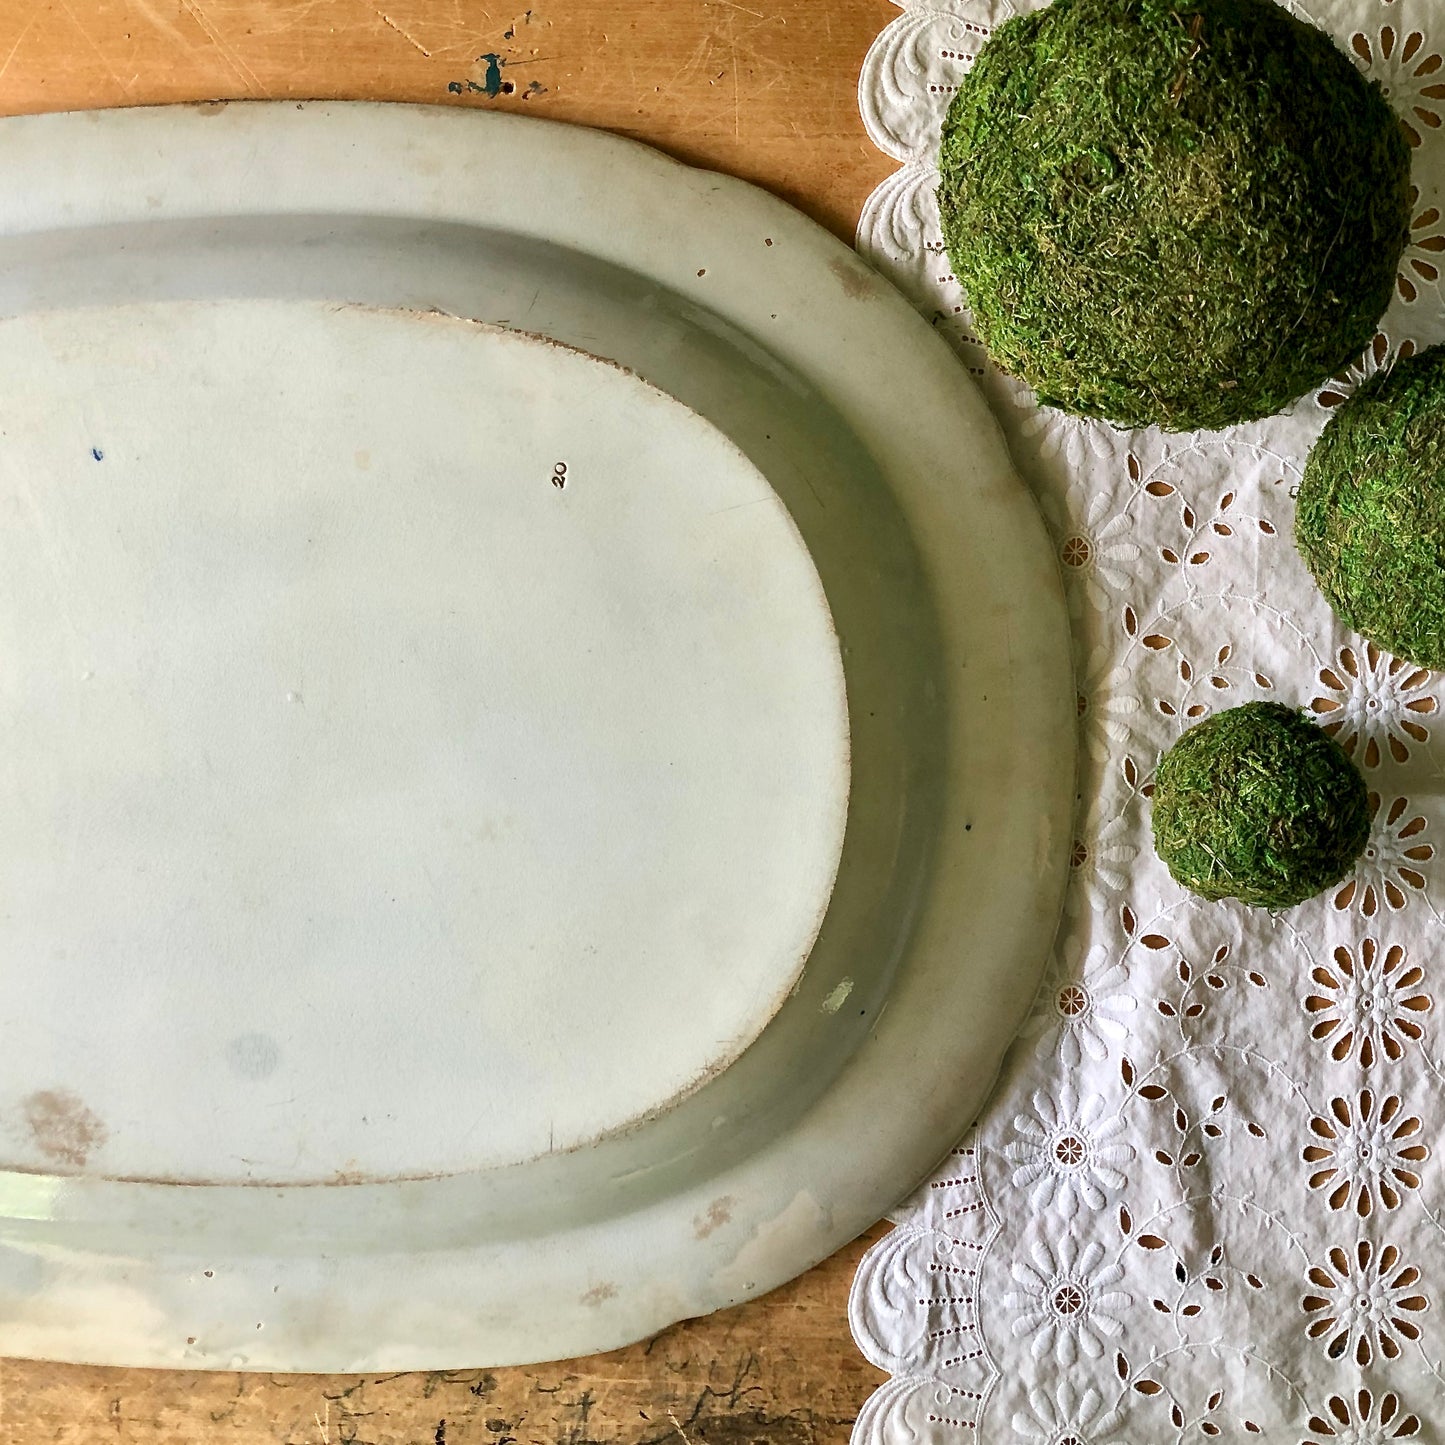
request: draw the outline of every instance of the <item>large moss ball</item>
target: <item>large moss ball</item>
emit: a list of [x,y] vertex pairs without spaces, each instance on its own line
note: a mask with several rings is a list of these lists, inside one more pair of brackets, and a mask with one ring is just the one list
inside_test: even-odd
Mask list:
[[1365,79],[1325,34],[1268,0],[1056,0],[1047,8],[1010,19],[996,30],[959,86],[943,127],[938,194],[944,239],[981,340],[997,366],[1032,386],[1042,402],[1120,425],[1207,430],[1272,414],[1341,369],[1367,346],[1390,295],[1409,225],[1408,143],[1378,84]]
[[1365,846],[1372,821],[1363,777],[1338,744],[1302,714],[1279,704],[1256,702],[1225,711],[1187,730],[1159,760],[1152,802],[1152,823],[1156,850],[1176,881],[1208,900],[1234,897],[1249,905],[1283,909],[1306,900],[1349,875]]
[[1436,347],[1399,362],[1389,373],[1375,376],[1339,407],[1309,456],[1298,493],[1295,532],[1300,551],[1327,600],[1346,625],[1393,654],[1430,669],[1445,669],[1445,348]]

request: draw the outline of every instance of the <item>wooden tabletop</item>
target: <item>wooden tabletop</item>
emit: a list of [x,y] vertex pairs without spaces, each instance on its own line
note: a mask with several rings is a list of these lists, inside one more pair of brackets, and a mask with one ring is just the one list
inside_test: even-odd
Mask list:
[[855,99],[856,78],[867,47],[897,10],[886,0],[526,0],[380,0],[35,0],[0,0],[0,114],[225,98],[352,99],[395,100],[509,110],[603,127],[652,143],[689,162],[730,172],[769,188],[850,240],[862,201],[893,167],[865,138]]
[[130,1370],[16,1361],[0,1361],[0,1440],[11,1445],[186,1445],[222,1440],[240,1445],[550,1445],[843,1445],[863,1399],[885,1378],[861,1358],[849,1335],[844,1311],[852,1273],[866,1244],[884,1232],[881,1225],[799,1280],[747,1305],[672,1327],[652,1339],[610,1354],[543,1366],[371,1376],[268,1375]]
[[[856,75],[870,43],[895,12],[888,0],[529,0],[493,0],[190,0],[0,0],[0,114],[224,98],[389,99],[507,110],[605,127],[657,145],[681,159],[733,173],[773,190],[849,240],[866,194],[892,169],[862,133],[855,98]],[[318,1445],[818,1445],[844,1441],[861,1402],[883,1378],[856,1354],[845,1321],[847,1290],[865,1239],[782,1290],[750,1305],[675,1327],[652,1340],[605,1356],[544,1367],[373,1377],[264,1376],[135,1371],[0,1361],[0,1445],[179,1445],[212,1440]]]

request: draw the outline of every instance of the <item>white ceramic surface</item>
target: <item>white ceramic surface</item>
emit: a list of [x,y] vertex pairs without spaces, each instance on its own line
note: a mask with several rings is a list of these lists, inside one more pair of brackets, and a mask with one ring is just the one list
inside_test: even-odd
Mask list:
[[324,1370],[495,1364],[599,1349],[772,1287],[853,1236],[934,1163],[981,1100],[1035,984],[1057,914],[1072,797],[1072,690],[1062,604],[1045,535],[979,397],[930,330],[847,249],[771,197],[610,137],[537,122],[401,107],[254,105],[5,120],[5,205],[0,212],[0,878],[0,968],[0,1352],[143,1364]]
[[[418,1177],[513,1164],[614,1131],[696,1086],[754,1039],[796,981],[826,906],[842,843],[849,775],[842,666],[819,580],[790,517],[757,469],[710,424],[621,369],[550,342],[447,317],[296,301],[225,300],[25,314],[0,323],[0,386],[11,420],[0,446],[0,642],[6,807],[0,810],[0,876],[11,881],[0,955],[15,962],[0,1118],[24,1122],[3,1145],[8,1165],[203,1183]],[[59,1115],[61,1099],[95,1136],[82,1141]]]

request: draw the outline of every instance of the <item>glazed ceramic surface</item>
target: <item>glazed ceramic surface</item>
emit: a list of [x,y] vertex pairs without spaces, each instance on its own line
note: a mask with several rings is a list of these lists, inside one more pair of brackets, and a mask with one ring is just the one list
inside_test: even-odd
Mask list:
[[845,1243],[936,1161],[980,1102],[1037,980],[1061,893],[1073,789],[1072,693],[1062,604],[1043,530],[972,384],[921,320],[848,250],[775,199],[616,139],[547,123],[403,107],[256,104],[6,120],[6,205],[0,217],[0,720],[3,738],[0,1072],[0,1352],[132,1364],[331,1371],[498,1364],[598,1350],[770,1288]]

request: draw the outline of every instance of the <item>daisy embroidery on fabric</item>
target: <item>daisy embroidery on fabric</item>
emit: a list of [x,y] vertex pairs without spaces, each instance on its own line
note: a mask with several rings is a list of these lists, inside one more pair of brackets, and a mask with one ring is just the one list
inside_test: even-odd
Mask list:
[[1144,710],[1133,677],[1126,673],[1115,674],[1110,648],[1098,648],[1081,670],[1076,706],[1081,745],[1086,755],[1098,764],[1103,764],[1127,745],[1132,734],[1133,720]]
[[1115,510],[1113,501],[1106,493],[1091,497],[1081,515],[1071,519],[1050,508],[1050,520],[1058,541],[1058,555],[1065,582],[1081,590],[1095,610],[1108,612],[1134,579],[1142,549],[1133,538],[1133,521],[1128,511]]
[[1363,1388],[1347,1396],[1332,1395],[1323,1410],[1309,1419],[1308,1426],[1310,1433],[1301,1445],[1325,1445],[1329,1442],[1344,1442],[1348,1445],[1383,1445],[1389,1441],[1413,1437],[1420,1431],[1421,1423],[1417,1416],[1403,1410],[1398,1396],[1393,1392],[1384,1392],[1377,1397],[1368,1389]]
[[1311,1168],[1308,1181],[1310,1189],[1325,1191],[1329,1207],[1338,1211],[1352,1204],[1357,1214],[1367,1218],[1378,1206],[1391,1211],[1400,1205],[1400,1190],[1419,1188],[1420,1167],[1430,1154],[1421,1137],[1421,1119],[1403,1114],[1400,1097],[1391,1093],[1378,1101],[1374,1093],[1366,1088],[1353,1100],[1341,1097],[1332,1098],[1328,1111],[1310,1119],[1311,1142],[1302,1150],[1302,1158]]
[[1124,1329],[1119,1314],[1133,1302],[1130,1295],[1116,1288],[1124,1274],[1117,1264],[1103,1265],[1104,1248],[1093,1240],[1081,1248],[1067,1239],[1059,1245],[1057,1253],[1042,1241],[1031,1249],[1032,1262],[1017,1258],[1012,1267],[1012,1278],[1021,1288],[1006,1295],[1003,1304],[1017,1313],[1012,1327],[1015,1337],[1031,1337],[1030,1350],[1036,1361],[1051,1353],[1058,1364],[1068,1368],[1082,1355],[1099,1359],[1108,1340],[1116,1339]]
[[1089,463],[1110,460],[1125,435],[1104,421],[1072,416],[1055,408],[1036,405],[1028,388],[1015,386],[1012,398],[1023,413],[1017,427],[1024,435],[1035,438],[1043,457],[1062,461],[1071,473],[1076,473]]
[[1439,706],[1430,672],[1385,653],[1371,642],[1362,647],[1346,646],[1317,674],[1324,691],[1309,704],[1326,732],[1334,736],[1348,754],[1368,769],[1378,768],[1386,752],[1401,765],[1409,760],[1411,744],[1425,744],[1430,736],[1425,720],[1434,716]]
[[1418,300],[1421,285],[1434,285],[1439,282],[1442,262],[1441,253],[1445,251],[1445,228],[1441,224],[1441,211],[1435,204],[1419,207],[1419,188],[1412,185],[1410,197],[1411,218],[1409,241],[1400,263],[1397,278],[1397,289],[1402,300],[1410,304]]
[[1385,808],[1377,794],[1371,793],[1370,802],[1374,817],[1371,834],[1355,873],[1340,886],[1333,897],[1333,906],[1342,912],[1356,903],[1365,918],[1375,917],[1382,903],[1393,913],[1405,909],[1409,896],[1406,890],[1423,891],[1427,881],[1422,867],[1434,857],[1434,846],[1422,836],[1429,826],[1424,816],[1411,809],[1408,798],[1397,797]]
[[1342,945],[1335,948],[1332,965],[1317,965],[1310,974],[1316,990],[1305,997],[1304,1009],[1315,1018],[1310,1036],[1319,1041],[1330,1040],[1330,1056],[1340,1062],[1354,1054],[1363,1067],[1371,1068],[1382,1054],[1393,1062],[1401,1058],[1407,1044],[1419,1041],[1423,1034],[1423,1016],[1431,1009],[1431,998],[1422,990],[1423,969],[1407,962],[1405,950],[1398,944],[1382,947],[1373,938],[1364,938],[1356,951]]
[[1410,144],[1418,147],[1422,142],[1421,128],[1437,129],[1441,127],[1445,98],[1445,61],[1426,44],[1424,35],[1416,29],[1402,34],[1392,25],[1384,25],[1374,36],[1357,31],[1351,38],[1351,47],[1358,61],[1371,77],[1377,80],[1397,113]]
[[1075,840],[1070,857],[1071,878],[1067,906],[1070,913],[1097,911],[1126,886],[1139,853],[1138,845],[1128,841],[1130,821],[1122,815],[1115,815],[1094,833],[1087,828]]
[[1303,1296],[1301,1307],[1310,1318],[1306,1331],[1309,1339],[1321,1341],[1330,1359],[1351,1358],[1361,1367],[1368,1366],[1377,1354],[1393,1360],[1400,1354],[1402,1340],[1417,1341],[1421,1329],[1416,1317],[1428,1308],[1428,1299],[1418,1291],[1419,1269],[1402,1264],[1399,1250],[1393,1245],[1378,1246],[1366,1239],[1349,1250],[1338,1246],[1330,1250],[1325,1264],[1312,1267],[1307,1275],[1315,1290]]
[[1127,1021],[1137,1009],[1138,1001],[1128,990],[1128,972],[1120,962],[1110,963],[1108,950],[1102,945],[1094,946],[1080,963],[1084,943],[1075,936],[1064,945],[1059,967],[1045,982],[1033,1014],[1023,1032],[1025,1036],[1040,1036],[1039,1053],[1057,1052],[1061,1062],[1072,1070],[1086,1057],[1097,1063],[1106,1059],[1111,1047],[1117,1047],[1128,1037]]
[[1053,1099],[1041,1089],[1032,1098],[1033,1113],[1018,1114],[1013,1121],[1017,1138],[1003,1147],[1003,1155],[1016,1165],[1012,1177],[1015,1185],[1029,1190],[1032,1208],[1057,1207],[1065,1219],[1073,1218],[1081,1204],[1093,1210],[1102,1207],[1109,1193],[1122,1189],[1127,1179],[1121,1169],[1135,1158],[1135,1147],[1119,1139],[1125,1124],[1117,1114],[1106,1118],[1104,1100],[1096,1093],[1081,1104],[1072,1083],[1064,1082]]
[[1117,1433],[1121,1417],[1118,1407],[1108,1407],[1100,1391],[1092,1385],[1079,1386],[1066,1378],[1053,1390],[1037,1386],[1028,1391],[1028,1409],[1015,1412],[1011,1424],[1016,1436],[1032,1445],[1096,1445],[1127,1445]]

